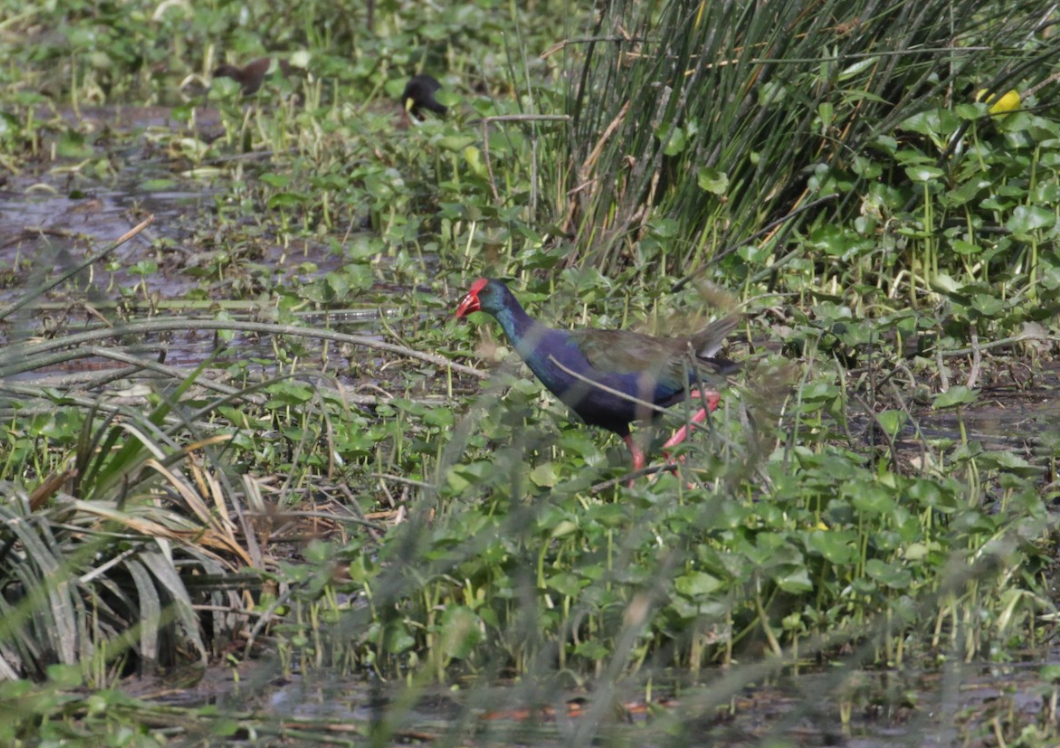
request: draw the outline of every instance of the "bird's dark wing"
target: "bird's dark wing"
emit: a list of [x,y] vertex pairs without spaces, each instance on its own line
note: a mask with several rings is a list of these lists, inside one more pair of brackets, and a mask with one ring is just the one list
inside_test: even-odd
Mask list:
[[667,371],[675,360],[679,363],[685,350],[684,341],[655,337],[631,331],[588,329],[570,332],[570,339],[581,351],[594,369],[601,373],[630,374],[650,373],[654,375]]
[[726,373],[736,366],[729,361],[716,355],[727,337],[739,322],[739,315],[733,315],[715,321],[698,333],[688,338],[672,338],[656,337],[631,331],[587,329],[569,333],[570,341],[577,346],[594,369],[603,373],[626,374],[648,374],[654,379],[676,388],[683,387],[688,378],[687,364],[693,354],[703,364],[714,370]]

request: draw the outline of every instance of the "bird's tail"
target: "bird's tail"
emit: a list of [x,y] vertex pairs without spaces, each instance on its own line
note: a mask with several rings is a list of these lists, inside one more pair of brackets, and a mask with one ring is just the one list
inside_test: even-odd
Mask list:
[[739,323],[741,318],[740,314],[732,314],[713,322],[705,328],[691,337],[690,342],[698,358],[711,364],[722,374],[726,374],[738,368],[738,364],[718,355],[726,339]]

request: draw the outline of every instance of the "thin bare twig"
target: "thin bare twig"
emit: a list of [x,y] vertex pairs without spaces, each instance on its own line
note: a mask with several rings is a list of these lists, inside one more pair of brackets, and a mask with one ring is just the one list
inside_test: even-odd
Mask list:
[[0,365],[13,361],[21,362],[5,370],[5,377],[36,368],[30,357],[61,348],[77,346],[95,341],[128,335],[193,329],[198,330],[226,330],[321,339],[385,351],[433,364],[441,368],[450,368],[461,373],[481,379],[489,378],[489,373],[456,363],[438,354],[422,352],[407,347],[359,336],[345,334],[334,331],[278,324],[209,319],[188,318],[184,319],[154,319],[113,328],[95,330],[37,343],[21,343],[9,346],[0,353]]
[[980,373],[981,361],[981,350],[979,344],[977,331],[973,327],[970,331],[970,340],[972,352],[972,365],[967,380],[966,385],[969,389],[973,389],[976,385]]
[[650,40],[646,38],[637,38],[621,35],[603,35],[605,36],[582,37],[562,40],[554,44],[539,55],[539,59],[543,60],[564,49],[569,45],[578,44],[602,42],[611,42],[620,43],[624,42],[637,43],[648,43]]
[[[1027,341],[1046,341],[1060,344],[1060,336],[1052,336],[1026,332],[1011,337],[1000,339],[986,343],[977,344],[977,348],[981,352],[1012,345]],[[976,350],[972,347],[944,350],[938,354],[945,358],[972,355]]]

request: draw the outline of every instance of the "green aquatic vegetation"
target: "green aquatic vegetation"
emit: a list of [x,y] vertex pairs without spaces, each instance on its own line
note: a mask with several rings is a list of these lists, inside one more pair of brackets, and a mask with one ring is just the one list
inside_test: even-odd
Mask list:
[[[978,658],[1002,663],[1051,635],[1057,442],[1048,402],[1006,442],[974,421],[1012,391],[1047,383],[1058,336],[1055,81],[1039,61],[1055,58],[1055,39],[1035,31],[1040,8],[968,1],[955,6],[792,5],[750,14],[748,6],[613,3],[592,12],[551,3],[377,4],[370,31],[365,7],[324,17],[322,7],[167,5],[156,19],[134,3],[126,14],[85,7],[60,20],[49,7],[16,7],[12,29],[57,28],[0,51],[0,165],[76,202],[117,187],[128,171],[146,205],[156,192],[202,193],[165,220],[188,230],[82,267],[111,278],[104,291],[20,235],[0,274],[27,303],[0,312],[14,327],[0,354],[2,512],[0,654],[45,685],[0,693],[35,716],[0,724],[4,736],[58,735],[67,724],[108,735],[136,723],[135,708],[102,691],[86,706],[50,667],[64,661],[95,689],[139,668],[215,655],[231,639],[232,661],[267,651],[288,674],[330,671],[419,685],[517,677],[524,682],[650,685],[667,674],[697,678],[715,663],[730,666],[704,699],[715,708],[749,685],[814,659],[841,669]],[[679,450],[680,468],[626,485],[627,455],[620,441],[578,423],[531,378],[497,332],[456,322],[451,312],[472,278],[504,276],[550,324],[630,328],[670,335],[733,308],[747,316],[732,350],[745,369],[722,389],[722,408]],[[222,60],[245,62],[275,50],[308,54],[306,71],[248,98],[223,82],[174,108],[175,128],[97,128],[64,113],[114,101],[173,102]],[[163,364],[158,354],[69,336],[74,307],[127,336],[194,332],[213,354],[207,367]],[[38,386],[14,379],[88,356],[88,346],[165,379],[130,373],[87,394],[64,382]],[[451,113],[403,130],[398,96],[411,72],[438,74]],[[828,685],[848,726],[858,687],[839,674]],[[1021,92],[1018,107],[981,95],[979,89]],[[70,649],[65,611],[74,610],[79,649]],[[69,279],[43,299],[54,266]],[[211,108],[224,131],[199,129]],[[678,405],[667,426],[689,418]]]

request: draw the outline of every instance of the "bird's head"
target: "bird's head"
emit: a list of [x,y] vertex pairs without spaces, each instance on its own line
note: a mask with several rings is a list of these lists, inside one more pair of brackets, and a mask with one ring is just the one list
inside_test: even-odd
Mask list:
[[507,287],[499,281],[486,278],[480,278],[473,283],[468,292],[457,308],[456,313],[457,318],[464,317],[472,312],[481,311],[495,315],[507,306],[509,293]]
[[440,82],[432,76],[425,74],[413,76],[408,82],[401,97],[402,103],[407,112],[418,119],[422,120],[422,110],[426,109],[441,115],[447,114],[448,108],[437,101],[434,94],[442,88]]

